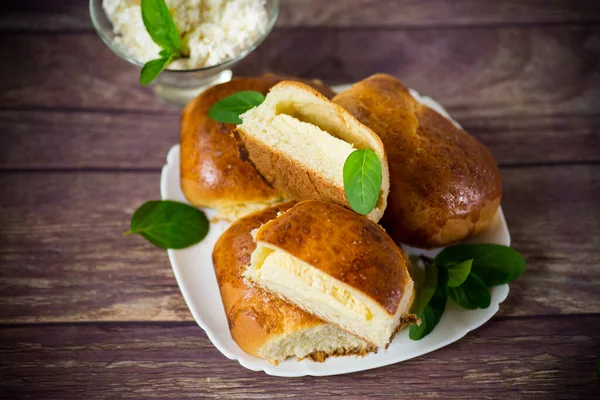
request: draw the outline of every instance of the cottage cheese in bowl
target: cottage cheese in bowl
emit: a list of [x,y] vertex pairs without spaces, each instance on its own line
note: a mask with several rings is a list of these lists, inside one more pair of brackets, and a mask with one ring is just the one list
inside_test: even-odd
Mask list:
[[[265,5],[265,0],[165,0],[182,40],[183,51],[188,56],[177,60],[167,67],[172,70],[196,69],[213,66],[234,58],[255,43],[264,35],[269,23],[269,18]],[[116,41],[130,57],[141,63],[158,58],[161,48],[152,41],[142,21],[140,0],[103,0],[103,8],[113,27]]]

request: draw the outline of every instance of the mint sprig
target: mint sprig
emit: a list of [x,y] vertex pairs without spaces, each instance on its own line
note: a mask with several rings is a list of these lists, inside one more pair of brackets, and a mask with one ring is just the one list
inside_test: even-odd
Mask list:
[[[409,336],[412,340],[419,340],[428,335],[439,322],[445,309],[448,296],[457,304],[466,309],[488,308],[491,303],[491,295],[489,287],[507,283],[521,276],[525,270],[525,262],[521,254],[510,247],[492,244],[460,244],[443,249],[433,260],[421,257],[425,262],[425,278],[418,289],[419,293],[413,309],[421,321],[421,325],[414,325],[410,327]],[[437,270],[436,287],[432,296],[431,292],[432,270]],[[424,300],[428,303],[423,306]]]
[[160,58],[147,62],[143,67],[140,74],[140,84],[147,85],[151,82],[173,61],[183,56],[182,44],[181,39],[174,22],[171,14],[164,0],[141,0],[141,6],[142,20],[150,36],[155,43],[163,49],[159,53]]
[[473,260],[471,270],[479,276],[484,281],[487,286],[495,286],[504,284],[516,279],[525,272],[525,262],[521,254],[509,247],[493,244],[460,244],[446,248],[435,257],[435,263],[439,266],[456,264],[471,259]]

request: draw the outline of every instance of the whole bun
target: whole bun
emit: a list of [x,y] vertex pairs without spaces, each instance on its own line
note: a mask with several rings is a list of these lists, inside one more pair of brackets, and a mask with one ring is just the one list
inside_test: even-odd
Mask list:
[[446,246],[477,234],[487,229],[496,213],[501,199],[501,180],[497,164],[488,149],[468,133],[454,125],[451,121],[414,99],[404,85],[396,78],[383,74],[377,74],[357,83],[347,90],[337,95],[333,100],[378,134],[382,140],[388,157],[390,176],[390,189],[387,208],[381,223],[394,240],[416,247],[431,248]]

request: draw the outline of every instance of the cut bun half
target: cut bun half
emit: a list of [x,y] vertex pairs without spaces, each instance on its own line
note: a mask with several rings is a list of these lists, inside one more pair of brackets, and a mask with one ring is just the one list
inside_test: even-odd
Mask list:
[[374,346],[304,311],[296,306],[257,286],[245,282],[242,275],[250,262],[250,257],[256,246],[252,237],[251,232],[291,207],[294,203],[290,202],[281,204],[247,216],[232,224],[221,236],[214,247],[212,258],[224,308],[232,337],[242,350],[251,355],[276,363],[291,357],[299,359],[308,358],[315,361],[323,361],[329,356],[363,355],[376,350]]
[[387,347],[394,335],[404,326],[417,320],[416,316],[410,313],[414,292],[414,284],[408,272],[410,265],[407,256],[379,226],[366,218],[335,204],[318,201],[303,201],[275,219],[266,223],[255,233],[256,249],[252,254],[250,265],[243,276],[261,287],[296,305],[300,308],[378,347]]
[[346,159],[355,150],[372,149],[382,163],[382,182],[376,207],[366,216],[377,223],[385,211],[389,189],[389,177],[388,164],[383,144],[377,134],[361,123],[348,112],[312,88],[299,82],[283,81],[273,87],[262,104],[241,115],[243,123],[237,126],[235,134],[240,146],[241,157],[249,160],[268,183],[289,198],[297,200],[318,200],[329,201],[350,208],[344,191],[343,170]]

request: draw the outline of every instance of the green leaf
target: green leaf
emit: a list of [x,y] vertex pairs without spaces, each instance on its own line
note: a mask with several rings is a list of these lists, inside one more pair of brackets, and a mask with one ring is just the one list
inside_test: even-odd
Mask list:
[[141,6],[142,20],[151,38],[157,45],[171,53],[181,53],[182,49],[181,40],[171,14],[164,0],[141,0]]
[[449,278],[448,281],[448,287],[457,287],[461,285],[467,278],[471,270],[472,262],[473,264],[473,259],[470,259],[455,265],[447,269]]
[[438,281],[435,292],[434,296],[443,297],[443,296],[447,296],[446,289],[448,281],[448,275],[447,270],[438,268]]
[[261,104],[265,100],[265,96],[262,93],[254,91],[240,91],[222,99],[213,104],[208,113],[209,117],[219,122],[234,124],[240,124],[242,121],[239,116],[245,112]]
[[[421,320],[421,324],[417,326],[415,323],[409,330],[409,337],[413,340],[419,340],[428,335],[435,327],[438,324],[445,309],[447,301],[447,295],[444,289],[446,287],[448,276],[445,270],[436,268],[437,270],[437,284],[433,295],[430,299],[428,303],[421,312],[417,314],[418,318]],[[430,263],[433,267],[434,263]]]
[[467,309],[488,308],[491,302],[491,295],[489,289],[480,277],[472,271],[463,284],[457,287],[448,287],[447,292],[449,297],[462,307]]
[[[417,283],[418,287],[416,288],[418,296],[412,307],[413,313],[418,314],[422,312],[433,296],[436,290],[438,279],[438,270],[434,263],[429,262],[424,265],[424,276],[422,281]],[[412,267],[416,269],[416,266]]]
[[173,59],[172,55],[167,58],[163,58],[152,60],[146,63],[142,68],[140,74],[140,84],[147,85],[153,81],[168,65]]
[[438,296],[436,295],[431,298],[429,304],[418,314],[418,318],[422,321],[420,325],[412,324],[409,330],[409,336],[411,340],[419,340],[431,333],[440,320],[445,310],[447,299],[445,296]]
[[165,249],[179,249],[187,247],[199,242],[205,237],[209,229],[209,223],[204,213],[196,208],[183,203],[165,200],[166,201],[149,201],[145,203],[135,211],[131,219],[131,228],[124,234],[130,234],[134,233],[139,234],[155,246]]
[[435,257],[435,261],[437,265],[444,266],[460,263],[470,259],[474,259],[470,270],[476,273],[485,283],[489,287],[507,283],[521,276],[525,270],[525,261],[520,253],[509,247],[492,244],[461,244],[446,248]]
[[364,150],[356,150],[349,155],[345,162],[343,169],[343,177],[345,194],[352,209],[359,214],[365,215],[371,212],[375,207],[378,201],[380,193],[382,181],[382,168],[380,160],[374,151],[369,148]]

